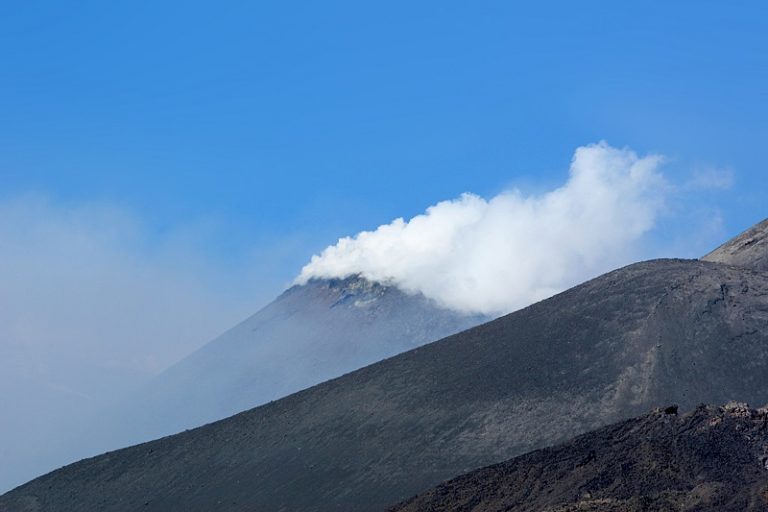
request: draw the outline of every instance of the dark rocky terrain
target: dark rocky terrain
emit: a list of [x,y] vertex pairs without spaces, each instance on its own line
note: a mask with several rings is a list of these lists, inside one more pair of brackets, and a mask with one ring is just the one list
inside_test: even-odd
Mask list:
[[744,404],[731,403],[724,407],[701,406],[687,414],[678,416],[676,407],[660,408],[648,414],[585,434],[559,446],[538,450],[502,463],[471,472],[442,484],[393,508],[389,512],[494,512],[498,511],[545,512],[736,511],[768,511],[768,409],[752,410]]
[[745,266],[694,260],[653,260],[619,269],[517,312],[202,428],[84,460],[39,478],[0,497],[1,511],[151,511],[266,510],[377,511],[459,474],[572,438],[577,435],[642,413],[660,404],[678,403],[685,411],[700,403],[723,403],[732,400],[763,404],[768,396],[768,273]]

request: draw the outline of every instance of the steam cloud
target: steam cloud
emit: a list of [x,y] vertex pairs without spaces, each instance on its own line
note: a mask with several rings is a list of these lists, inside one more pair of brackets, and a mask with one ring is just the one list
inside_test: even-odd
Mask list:
[[550,296],[579,282],[631,260],[636,243],[653,227],[662,208],[668,185],[658,168],[664,158],[655,154],[640,158],[632,150],[614,148],[603,142],[578,148],[574,153],[567,182],[561,187],[541,195],[524,196],[518,189],[504,192],[489,200],[467,193],[457,199],[440,202],[408,221],[399,218],[374,230],[343,238],[317,255],[304,267],[296,281],[300,284],[314,278],[333,278],[359,274],[368,279],[393,284],[408,292],[419,292],[446,307],[462,311],[492,314],[506,313]]

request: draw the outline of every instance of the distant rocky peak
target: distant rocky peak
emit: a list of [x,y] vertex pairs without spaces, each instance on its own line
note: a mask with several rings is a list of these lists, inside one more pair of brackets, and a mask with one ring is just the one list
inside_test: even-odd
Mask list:
[[768,272],[768,219],[765,219],[717,248],[702,258],[701,260],[721,263],[763,272]]
[[360,294],[381,293],[387,290],[391,286],[384,283],[369,280],[360,274],[356,274],[343,278],[333,278],[324,280],[330,288],[343,290],[347,292]]
[[391,286],[378,282],[369,280],[358,274],[344,278],[335,278],[326,280],[325,282],[329,288],[340,295],[335,305],[347,304],[357,307],[366,307],[371,305],[384,296],[390,290]]
[[286,291],[279,300],[286,299],[290,297],[301,297],[305,300],[317,300],[331,307],[345,306],[346,307],[367,308],[378,303],[383,299],[395,300],[395,297],[403,297],[409,295],[393,284],[379,282],[370,280],[358,274],[340,278],[313,278],[302,284],[296,284]]

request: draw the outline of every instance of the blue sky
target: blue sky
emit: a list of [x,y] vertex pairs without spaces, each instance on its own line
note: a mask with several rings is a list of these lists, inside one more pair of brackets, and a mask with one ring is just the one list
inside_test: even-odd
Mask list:
[[743,228],[765,215],[762,193],[768,86],[766,9],[759,3],[656,2],[617,7],[604,2],[482,2],[304,2],[82,2],[77,5],[48,2],[4,2],[0,9],[0,192],[4,197],[27,192],[43,193],[59,202],[106,201],[137,211],[153,234],[191,223],[216,223],[218,257],[224,258],[250,247],[285,237],[300,239],[291,268],[337,237],[422,211],[425,206],[468,190],[488,196],[512,184],[534,189],[563,181],[574,147],[604,139],[614,145],[670,155],[669,173],[697,167],[729,167],[736,173],[733,189],[716,197],[729,231]]

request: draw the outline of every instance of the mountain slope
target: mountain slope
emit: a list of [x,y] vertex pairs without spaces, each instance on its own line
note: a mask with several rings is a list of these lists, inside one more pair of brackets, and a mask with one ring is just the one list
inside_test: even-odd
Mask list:
[[380,360],[487,321],[486,317],[458,313],[442,308],[423,296],[406,294],[396,287],[370,282],[358,276],[344,279],[313,280],[304,285],[292,287],[260,311],[154,379],[135,403],[124,405],[110,416],[120,418],[108,431],[113,435],[108,444],[115,447],[115,429],[121,429],[123,445],[166,435],[207,423],[276,399]]
[[35,510],[33,503],[45,510],[377,510],[467,470],[497,462],[641,412],[661,403],[678,402],[685,408],[701,402],[759,401],[768,396],[768,284],[767,275],[701,261],[657,260],[620,269],[523,310],[244,413],[198,429],[77,463],[22,486],[0,498],[0,510]]
[[706,261],[718,262],[764,272],[768,271],[768,219],[766,219],[717,248],[702,258]]
[[693,260],[654,260],[619,269],[525,309],[205,427],[76,463],[26,484],[0,498],[0,510],[159,510],[345,510],[379,510],[458,474],[564,440],[575,435],[640,413],[663,403],[679,403],[684,410],[703,402],[723,403],[732,399],[761,404],[768,396],[768,274],[717,263]]
[[[201,425],[265,403],[396,354],[486,321],[486,317],[462,314],[442,308],[420,294],[406,294],[396,287],[370,282],[357,276],[344,279],[313,280],[304,285],[292,287],[266,307],[152,380],[137,394],[114,402],[112,406],[71,411],[71,425],[60,425],[56,443],[49,442],[51,424],[41,425],[40,442],[31,447],[19,447],[9,454],[8,465],[0,464],[0,475],[10,482],[22,475],[38,475],[67,463],[108,450],[157,438]],[[24,465],[10,463],[11,454],[17,460],[25,460]]]
[[678,416],[676,407],[655,410],[649,414],[591,432],[559,446],[536,451],[497,465],[474,471],[447,482],[394,508],[390,512],[430,511],[435,512],[491,512],[513,510],[521,512],[566,512],[570,511],[615,512],[636,512],[654,510],[739,511],[763,511],[768,509],[768,409],[753,410],[742,404],[732,403],[722,408],[701,406],[688,414]]

